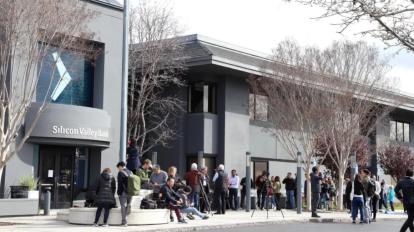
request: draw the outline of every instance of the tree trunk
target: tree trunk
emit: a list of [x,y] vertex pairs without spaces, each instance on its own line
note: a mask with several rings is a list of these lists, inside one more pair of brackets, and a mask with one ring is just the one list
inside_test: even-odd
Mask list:
[[[4,168],[4,166],[0,166],[0,187],[2,183],[2,176]],[[3,193],[0,193],[0,195],[3,195]]]
[[339,174],[338,185],[339,185],[338,187],[337,196],[338,194],[337,206],[337,210],[342,211],[343,209],[343,197],[344,179],[344,175],[342,170],[339,170],[340,176]]
[[306,209],[309,211],[311,211],[311,184],[310,175],[308,172],[307,175],[306,180],[307,178],[306,185]]

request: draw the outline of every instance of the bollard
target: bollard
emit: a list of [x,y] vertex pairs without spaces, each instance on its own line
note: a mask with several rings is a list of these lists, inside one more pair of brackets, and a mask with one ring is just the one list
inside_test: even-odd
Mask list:
[[[248,150],[248,152],[246,152],[246,177],[245,181],[246,185],[245,184],[246,189],[245,200],[245,205],[246,209],[245,210],[246,212],[250,212],[251,206],[251,167],[251,154]],[[252,203],[255,204],[255,203],[256,202]]]
[[43,206],[44,210],[44,214],[45,216],[49,216],[50,215],[51,199],[51,187],[45,187],[46,190],[44,198],[44,204]]
[[198,154],[197,158],[198,164],[198,168],[201,169],[204,165],[204,158],[203,160],[204,153],[203,151],[199,151]]
[[158,164],[157,159],[157,152],[152,152],[152,162],[153,166],[154,164]]

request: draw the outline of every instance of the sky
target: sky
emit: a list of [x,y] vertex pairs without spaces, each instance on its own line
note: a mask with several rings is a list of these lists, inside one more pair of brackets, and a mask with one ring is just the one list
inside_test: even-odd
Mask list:
[[[398,86],[402,92],[414,96],[414,53],[409,53],[402,51],[396,54],[397,49],[386,49],[381,41],[367,36],[363,37],[356,32],[363,30],[363,26],[356,26],[342,34],[337,33],[339,27],[332,25],[337,19],[332,18],[319,20],[311,19],[320,15],[323,10],[320,9],[280,0],[169,0],[174,13],[183,29],[183,34],[198,34],[210,37],[218,40],[261,52],[267,54],[271,54],[272,48],[276,47],[277,43],[286,38],[292,38],[304,46],[309,45],[323,47],[327,46],[334,40],[348,39],[353,40],[365,40],[381,48],[384,57],[390,58],[390,63],[394,68],[389,72],[389,77],[398,79]],[[140,0],[133,0],[132,4]]]

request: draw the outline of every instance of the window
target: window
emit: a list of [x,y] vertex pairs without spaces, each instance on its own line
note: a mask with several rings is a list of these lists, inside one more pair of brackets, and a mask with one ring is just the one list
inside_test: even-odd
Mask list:
[[251,120],[267,121],[268,119],[268,97],[266,96],[254,94],[251,93],[249,96],[249,112]]
[[204,82],[197,82],[189,84],[188,101],[188,113],[216,113],[216,84],[212,83]]
[[42,102],[45,98],[53,103],[93,107],[93,90],[94,68],[91,60],[84,57],[69,50],[58,51],[58,49],[53,47],[48,50],[47,55],[44,59],[41,67],[40,74],[37,86],[36,99],[38,102]]
[[402,122],[396,121],[390,121],[390,139],[395,141],[406,142],[410,142],[410,125],[411,124]]

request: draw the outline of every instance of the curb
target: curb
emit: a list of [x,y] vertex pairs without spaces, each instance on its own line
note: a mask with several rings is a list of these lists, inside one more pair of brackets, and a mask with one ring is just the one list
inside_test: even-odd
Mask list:
[[[166,232],[178,232],[201,231],[205,230],[228,229],[246,227],[260,226],[273,225],[287,224],[298,223],[351,223],[351,219],[343,218],[321,218],[315,219],[311,218],[311,219],[292,219],[272,221],[268,221],[237,223],[233,224],[213,225],[201,225],[185,227],[177,228],[164,228],[143,230],[142,228],[136,230],[138,231],[153,232],[157,232],[161,231]],[[404,221],[407,219],[401,218],[380,218],[376,221]]]

